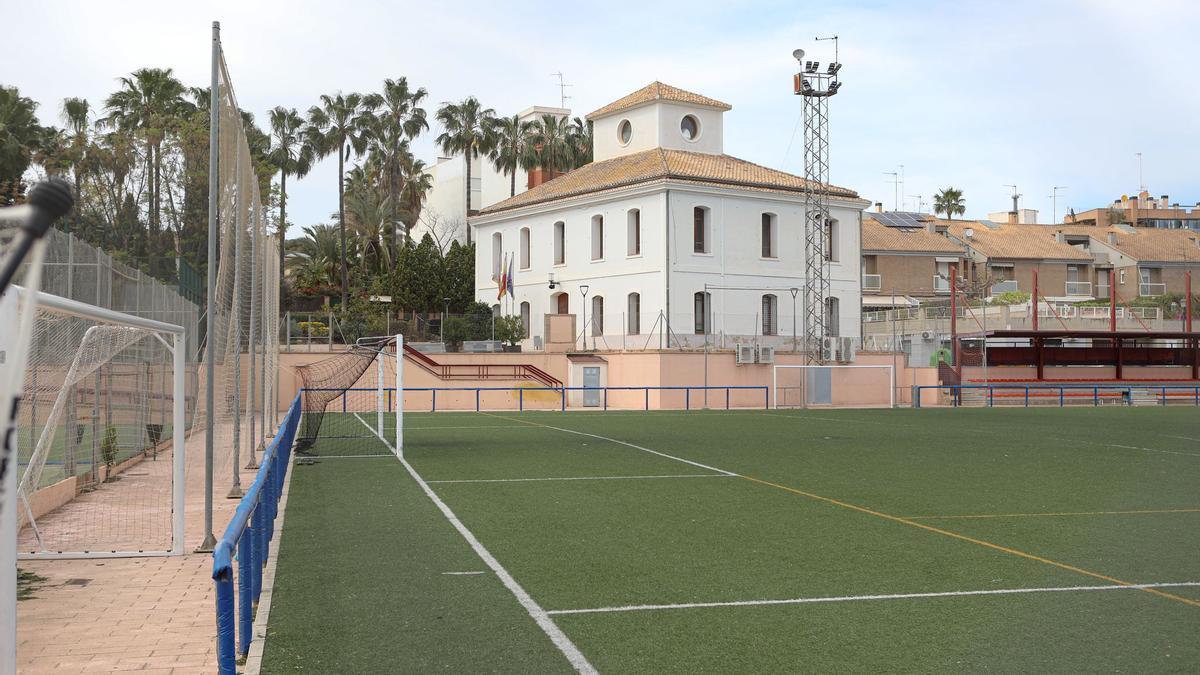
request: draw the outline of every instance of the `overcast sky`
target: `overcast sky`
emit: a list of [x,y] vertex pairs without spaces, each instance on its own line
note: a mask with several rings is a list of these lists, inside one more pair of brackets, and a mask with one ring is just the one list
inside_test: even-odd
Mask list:
[[[306,110],[323,93],[375,90],[385,78],[403,76],[428,90],[430,120],[438,103],[473,95],[503,115],[534,105],[559,105],[556,71],[565,73],[573,114],[583,115],[656,79],[728,102],[734,109],[724,116],[726,153],[797,174],[802,170],[800,142],[791,143],[801,107],[790,91],[796,46],[825,62],[832,56],[832,42],[814,43],[814,36],[839,35],[844,87],[832,103],[832,181],[892,207],[894,190],[888,173],[903,165],[906,181],[901,198],[911,210],[948,184],[964,189],[969,217],[1008,209],[1011,183],[1024,195],[1021,207],[1038,209],[1049,223],[1051,187],[1061,186],[1057,212],[1097,207],[1138,189],[1138,152],[1144,155],[1144,182],[1151,192],[1189,205],[1200,201],[1200,92],[1195,44],[1200,8],[1196,0],[1089,0],[1050,2],[926,2],[879,0],[860,2],[629,2],[583,3],[292,1],[175,2],[44,0],[23,4],[0,40],[0,81],[39,101],[43,123],[56,123],[61,98],[81,95],[97,106],[116,87],[115,78],[140,67],[170,67],[188,85],[208,85],[210,21],[221,20],[224,49],[240,104],[262,121],[275,104]],[[297,226],[327,221],[336,207],[336,158],[329,158],[291,188],[289,217]],[[420,158],[435,161],[436,124],[415,145]]]

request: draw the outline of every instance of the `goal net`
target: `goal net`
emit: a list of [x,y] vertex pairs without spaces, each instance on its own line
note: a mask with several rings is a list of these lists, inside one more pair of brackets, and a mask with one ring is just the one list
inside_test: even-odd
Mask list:
[[40,293],[23,383],[24,397],[17,419],[15,437],[18,450],[18,552],[25,556],[83,557],[182,553],[183,540],[183,426],[189,402],[185,393],[184,328]]
[[893,365],[830,364],[826,365],[774,365],[772,378],[773,408],[819,407],[842,408],[860,408],[893,407],[895,402],[895,383]]
[[363,338],[345,353],[296,368],[302,391],[302,417],[296,450],[300,456],[380,456],[397,454],[402,445],[402,428],[403,400],[396,392],[404,391],[397,366],[397,345],[402,343],[401,336],[376,338]]

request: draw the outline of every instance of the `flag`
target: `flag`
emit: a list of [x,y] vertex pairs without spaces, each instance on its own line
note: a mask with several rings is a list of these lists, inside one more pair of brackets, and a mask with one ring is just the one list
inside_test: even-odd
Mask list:
[[514,295],[513,289],[515,281],[514,280],[514,263],[515,255],[509,258],[508,266],[507,281],[506,283],[509,295]]
[[506,272],[505,272],[507,264],[506,262],[507,256],[503,256],[499,272],[498,285],[498,294],[497,299],[499,300],[504,297],[506,290]]

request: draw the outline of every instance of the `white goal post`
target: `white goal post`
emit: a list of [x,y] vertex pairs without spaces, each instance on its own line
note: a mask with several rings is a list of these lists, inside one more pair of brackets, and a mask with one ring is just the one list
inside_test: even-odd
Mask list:
[[[18,553],[21,557],[88,558],[182,555],[184,542],[186,403],[186,343],[185,328],[40,292],[35,294],[37,311],[24,377],[25,399],[14,430],[20,462],[16,509],[19,520]],[[24,301],[31,294],[17,287]]]
[[797,365],[775,364],[772,373],[772,407],[776,409],[801,407],[864,408],[894,407],[896,394],[894,365],[888,364],[819,364]]

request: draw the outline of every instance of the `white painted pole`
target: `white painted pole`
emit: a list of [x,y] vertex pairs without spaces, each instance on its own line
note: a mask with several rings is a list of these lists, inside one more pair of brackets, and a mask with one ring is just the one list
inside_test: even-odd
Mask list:
[[186,335],[179,333],[173,336],[173,417],[172,424],[173,446],[172,454],[173,460],[172,528],[173,536],[172,554],[181,556],[184,552],[185,526],[185,489],[186,481],[185,468],[186,464],[185,403]]
[[[383,438],[383,425],[385,404],[384,397],[384,368],[385,354],[381,352],[376,354],[377,374],[376,404],[377,414],[377,433]],[[387,349],[385,344],[384,349]]]
[[396,338],[396,392],[395,396],[396,402],[395,408],[396,420],[396,451],[399,458],[403,459],[403,418],[404,398],[403,377],[404,351],[403,336],[398,334]]

